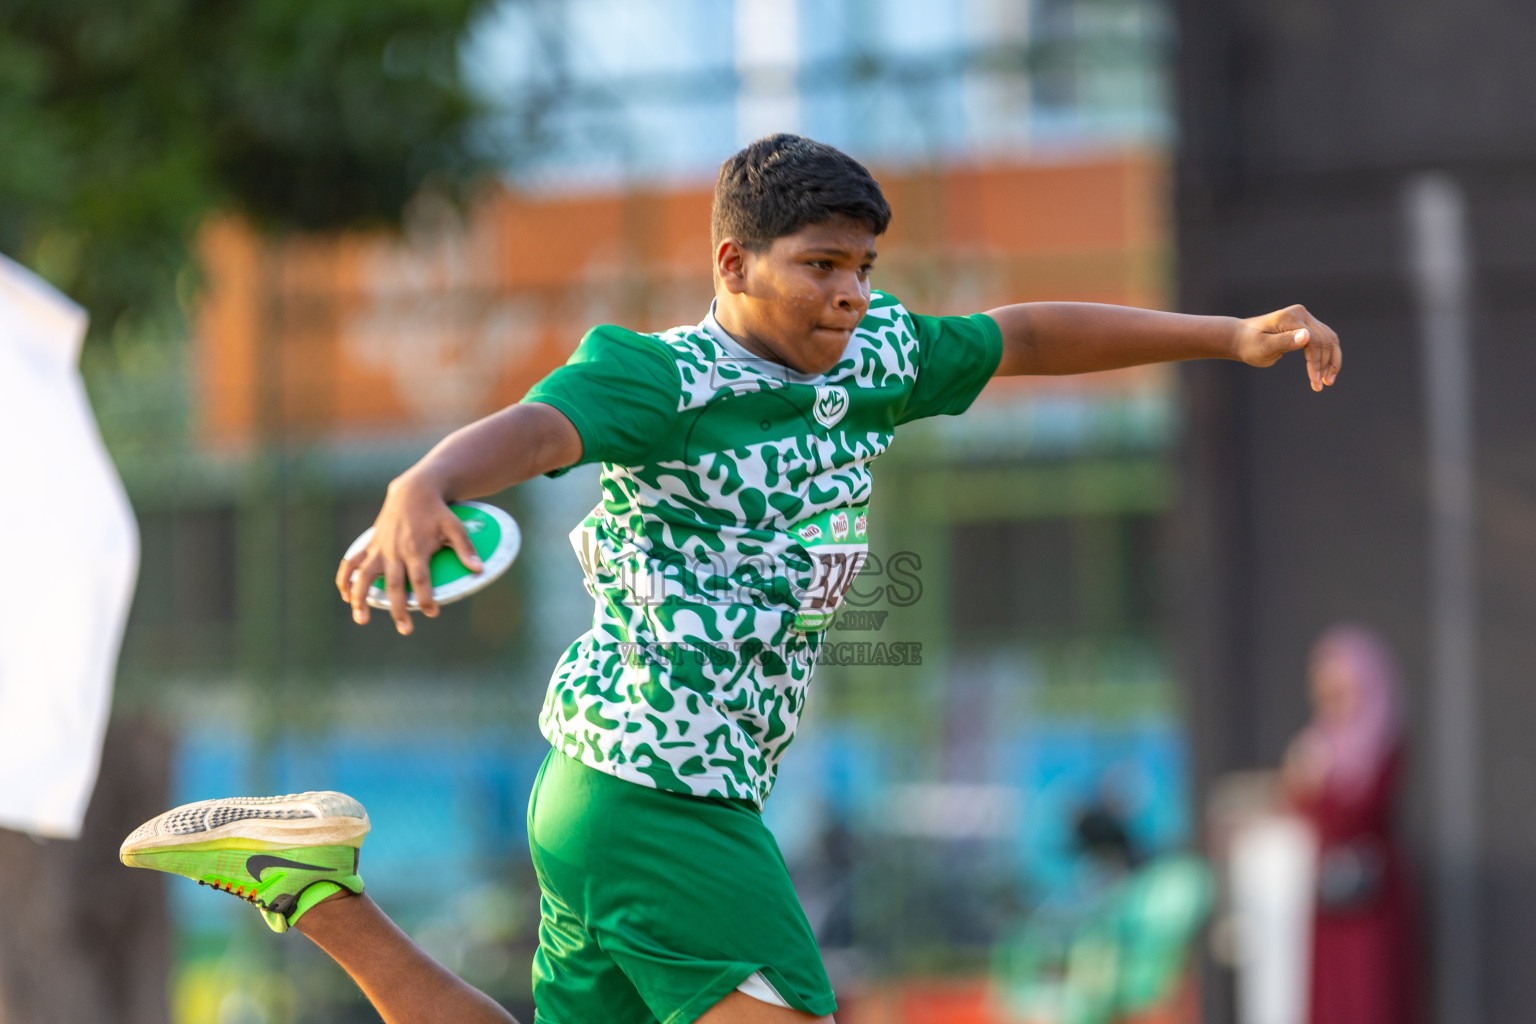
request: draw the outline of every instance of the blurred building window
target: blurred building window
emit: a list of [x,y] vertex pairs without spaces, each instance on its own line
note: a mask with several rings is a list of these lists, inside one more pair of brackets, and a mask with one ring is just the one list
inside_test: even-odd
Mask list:
[[232,657],[238,576],[234,510],[228,507],[144,511],[139,515],[143,566],[123,656],[125,667],[136,663],[158,667],[224,665]]
[[1126,631],[1143,634],[1157,628],[1161,582],[1159,578],[1160,518],[1148,515],[1122,515],[954,524],[951,530],[952,620],[955,634],[962,642],[1105,634]]
[[[477,87],[495,109],[483,136],[521,184],[568,186],[712,176],[723,153],[772,130],[801,131],[884,165],[958,157],[1012,157],[1071,149],[1163,145],[1171,136],[1170,102],[1165,76],[1172,24],[1162,0],[978,0],[949,4],[899,0],[740,0],[736,4],[695,0],[570,0],[564,3],[506,0],[481,26],[467,48]],[[771,33],[757,21],[766,11]]]

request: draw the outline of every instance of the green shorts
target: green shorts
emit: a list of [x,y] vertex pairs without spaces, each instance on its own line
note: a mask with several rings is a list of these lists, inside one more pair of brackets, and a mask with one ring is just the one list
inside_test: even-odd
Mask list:
[[792,1008],[821,1016],[835,1012],[835,1000],[814,939],[776,843],[757,810],[747,802],[670,793],[613,777],[552,749],[541,767],[530,799],[528,824],[532,858],[542,892],[539,943],[533,966],[533,991],[539,1024],[689,1024],[755,974]]

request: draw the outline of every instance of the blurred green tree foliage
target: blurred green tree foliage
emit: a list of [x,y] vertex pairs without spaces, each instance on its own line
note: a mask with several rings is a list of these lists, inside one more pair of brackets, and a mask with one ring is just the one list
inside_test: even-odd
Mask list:
[[202,220],[215,210],[238,211],[269,231],[309,230],[396,222],[407,201],[426,184],[455,193],[480,170],[472,138],[477,106],[459,76],[459,43],[486,0],[0,0],[0,250],[30,266],[88,307],[97,336],[136,325],[171,309],[177,277],[191,265],[188,246]]

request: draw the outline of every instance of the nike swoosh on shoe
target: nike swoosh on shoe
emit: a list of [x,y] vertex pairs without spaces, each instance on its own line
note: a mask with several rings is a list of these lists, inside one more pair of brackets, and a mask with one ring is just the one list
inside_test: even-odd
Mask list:
[[259,882],[264,871],[276,867],[313,871],[334,872],[336,869],[322,865],[317,865],[304,863],[264,854],[257,854],[248,858],[246,862],[246,871],[254,879]]

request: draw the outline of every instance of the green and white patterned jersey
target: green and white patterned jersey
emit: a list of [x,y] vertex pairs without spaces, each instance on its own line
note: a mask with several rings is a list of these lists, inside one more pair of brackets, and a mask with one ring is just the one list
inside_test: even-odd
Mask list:
[[821,636],[866,552],[872,461],[887,449],[898,423],[966,410],[1000,362],[1002,337],[990,317],[927,317],[910,314],[893,298],[877,292],[839,362],[823,375],[804,375],[754,355],[726,334],[710,314],[702,324],[645,335],[606,325],[591,330],[567,363],[535,386],[523,400],[547,403],[567,415],[582,437],[584,462],[601,462],[601,501],[571,535],[595,601],[593,628],[570,646],[554,671],[539,724],[554,747],[596,769],[639,783],[688,794],[746,799],[760,805],[772,787],[779,760],[795,735]]

